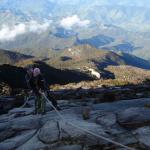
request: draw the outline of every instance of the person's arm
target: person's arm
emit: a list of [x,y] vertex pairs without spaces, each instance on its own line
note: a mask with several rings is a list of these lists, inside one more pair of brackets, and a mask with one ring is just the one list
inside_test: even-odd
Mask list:
[[31,90],[30,79],[30,78],[26,73],[25,77],[26,83],[28,88]]
[[46,85],[44,77],[41,75],[39,77],[39,87],[42,91],[46,91],[47,87],[46,89]]

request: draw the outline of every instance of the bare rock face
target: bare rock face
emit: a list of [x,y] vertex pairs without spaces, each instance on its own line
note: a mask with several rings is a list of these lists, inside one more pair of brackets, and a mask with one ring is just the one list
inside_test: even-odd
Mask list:
[[[46,115],[32,115],[33,109],[31,108],[17,108],[10,110],[8,114],[0,115],[0,150],[13,150],[11,149],[20,150],[84,150],[125,150],[121,147],[113,144],[100,138],[101,136],[110,139],[139,150],[143,149],[150,150],[150,143],[149,139],[150,131],[149,123],[150,109],[142,107],[148,102],[150,102],[150,99],[138,99],[136,100],[124,101],[108,103],[96,104],[91,105],[91,101],[86,101],[87,105],[82,107],[74,102],[69,103],[67,100],[59,101],[63,109],[60,112],[64,119],[65,120],[60,119],[60,118],[54,110],[47,111]],[[83,108],[89,106],[91,107],[90,115],[90,119],[84,121],[83,114]],[[82,101],[78,104],[82,105]],[[93,134],[99,135],[99,137],[94,135]],[[129,131],[127,127],[131,129]],[[147,125],[145,128],[145,124]],[[133,128],[137,128],[136,130]]]
[[[10,128],[4,127],[1,129],[0,130],[0,142],[1,142],[9,138],[10,138],[16,134],[17,133]],[[5,123],[2,125],[6,126],[5,125],[7,126]],[[1,128],[1,127],[0,126],[0,128]]]
[[29,131],[21,135],[19,135],[13,138],[8,139],[1,143],[0,142],[0,146],[1,150],[11,150],[16,148],[23,144],[33,135],[35,131]]
[[128,108],[130,109],[126,109],[126,110],[119,113],[118,114],[118,121],[120,125],[126,128],[136,128],[148,125],[150,125],[150,109],[146,108]]
[[143,149],[150,150],[150,126],[146,126],[148,127],[144,127],[137,129],[138,130],[134,131],[134,135],[135,134],[137,139],[138,139],[140,145]]
[[11,129],[15,130],[16,131],[28,130],[37,129],[40,127],[40,118],[42,117],[38,116],[31,115],[29,116],[19,117],[14,119],[10,121]]
[[58,123],[54,121],[49,121],[51,122],[47,122],[40,131],[38,137],[40,140],[41,141],[45,143],[50,144],[58,141],[59,139],[59,133],[60,135],[58,127]]
[[28,139],[25,143],[19,146],[16,150],[49,150],[50,149],[48,145],[45,144],[38,139],[37,134],[33,134],[35,135],[29,138]]
[[[59,122],[52,121],[50,121],[46,123],[43,128],[42,127],[38,135],[40,141],[41,141],[47,144],[50,144],[61,141],[71,142],[75,141],[79,144],[92,145],[96,145],[101,143],[101,145],[105,143],[105,142],[96,137],[96,138],[91,135],[90,134],[75,127],[71,125],[70,124],[63,121],[57,121]],[[81,121],[77,120],[79,121],[72,121],[72,123],[76,125],[77,124],[84,129],[86,129],[95,133],[98,133],[106,137],[107,135],[101,127],[102,126],[97,125],[94,123],[85,123],[84,121],[80,120]],[[69,123],[69,120],[68,121]]]
[[25,108],[19,107],[21,108],[15,108],[9,111],[8,114],[12,115],[16,115],[14,116],[18,117],[16,116],[20,117],[18,116],[22,117],[20,116],[30,115],[34,113],[34,108]]
[[104,112],[106,113],[101,113],[96,119],[96,123],[99,124],[110,127],[114,125],[114,123],[115,125],[117,120],[116,119],[116,115],[112,112]]

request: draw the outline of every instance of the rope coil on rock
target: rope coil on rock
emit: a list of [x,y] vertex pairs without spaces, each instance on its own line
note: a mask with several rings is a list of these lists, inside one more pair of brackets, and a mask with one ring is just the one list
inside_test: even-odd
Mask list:
[[61,114],[53,105],[49,100],[43,92],[42,95],[43,97],[49,105],[54,109],[57,114],[62,120],[63,121],[68,124],[78,129],[88,133],[92,135],[108,142],[118,146],[126,149],[127,150],[136,150],[136,149],[126,146],[118,142],[117,142],[105,137],[92,132],[81,127],[77,126],[74,124],[70,122],[66,121],[66,120]]

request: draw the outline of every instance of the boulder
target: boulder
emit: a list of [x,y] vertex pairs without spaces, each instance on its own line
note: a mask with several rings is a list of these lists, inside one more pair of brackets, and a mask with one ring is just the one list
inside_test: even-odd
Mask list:
[[150,109],[146,108],[128,108],[130,109],[126,109],[126,110],[119,113],[118,112],[117,119],[118,123],[122,126],[126,128],[136,128],[141,127],[146,125],[150,125]]
[[114,125],[115,123],[116,125],[116,115],[112,112],[103,112],[105,113],[101,113],[96,119],[96,123],[101,125],[104,126],[110,127]]
[[40,140],[41,141],[45,143],[50,144],[55,142],[59,140],[59,134],[58,123],[55,121],[50,121],[46,123],[40,131],[38,136]]
[[138,140],[140,145],[142,149],[149,150],[150,150],[150,126],[146,126],[148,127],[143,127],[138,129],[134,131],[134,133],[136,136],[137,140]]
[[41,116],[39,115],[29,115],[31,116],[20,117],[16,118],[11,121],[10,120],[11,127],[13,130],[18,131],[27,130],[36,129],[40,127],[41,126],[40,122]]
[[[60,141],[68,141],[70,142],[77,141],[80,143],[88,145],[104,144],[105,142],[99,138],[94,136],[71,125],[63,121],[55,122],[57,121],[50,121],[46,123],[40,131],[38,136],[41,142],[48,144]],[[86,129],[94,133],[96,133],[103,136],[107,137],[107,135],[103,129],[102,129],[100,125],[96,125],[95,123],[91,123],[80,120],[68,120],[68,122],[71,122],[76,125],[84,129]]]
[[116,135],[117,136],[113,139],[116,141],[122,144],[127,145],[133,145],[138,143],[137,139],[134,137],[132,133],[126,131],[125,133]]
[[[70,134],[71,137],[73,137],[73,139],[78,139],[83,143],[87,145],[88,145],[104,144],[106,142],[102,140],[101,139],[90,134],[82,130],[79,129],[81,128],[94,133],[99,134],[99,135],[107,137],[108,136],[105,132],[105,131],[101,126],[91,122],[87,122],[80,120],[75,120],[77,121],[72,121],[73,124],[79,126],[77,127],[81,127],[79,128],[75,128],[75,127],[68,124],[69,125],[63,124],[65,123],[61,124],[63,130],[67,132],[66,133]],[[71,128],[70,129],[70,130],[67,129]]]

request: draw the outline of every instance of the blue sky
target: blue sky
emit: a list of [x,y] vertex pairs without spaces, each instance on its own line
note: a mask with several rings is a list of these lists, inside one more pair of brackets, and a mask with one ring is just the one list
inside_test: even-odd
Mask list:
[[[16,8],[22,8],[27,6],[30,7],[31,5],[32,9],[37,9],[35,8],[36,6],[39,10],[40,12],[40,7],[42,7],[48,5],[48,6],[51,5],[51,1],[53,4],[52,8],[55,4],[58,5],[81,5],[85,3],[88,4],[93,4],[93,3],[97,5],[112,5],[114,6],[119,5],[128,6],[145,7],[149,7],[150,9],[150,0],[4,0],[0,0],[0,8],[4,7],[5,5],[5,8],[15,7],[16,5]],[[34,2],[36,1],[36,3]],[[33,6],[35,7],[32,7]]]
[[[100,4],[116,5],[118,4],[125,5],[130,5],[141,6],[150,7],[150,0],[42,0],[38,1],[40,0],[34,0],[35,1],[41,2],[40,1],[44,1],[47,2],[45,1],[60,3],[66,3],[73,4],[83,2],[88,2],[86,3],[90,2],[89,3],[93,1],[96,1]],[[25,3],[27,1],[29,2],[29,0],[19,0],[20,1],[16,0],[0,0],[0,2],[12,2],[12,3],[21,1]],[[32,0],[30,0],[31,2]]]

